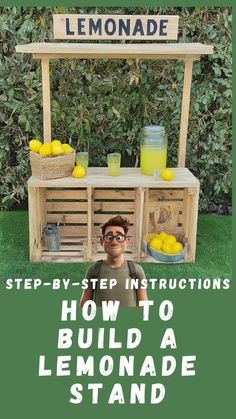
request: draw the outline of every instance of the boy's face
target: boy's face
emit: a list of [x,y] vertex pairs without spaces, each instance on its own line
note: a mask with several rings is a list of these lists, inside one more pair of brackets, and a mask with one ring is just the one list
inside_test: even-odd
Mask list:
[[[123,242],[120,242],[114,237],[112,241],[110,242],[105,241],[104,237],[100,239],[100,244],[103,246],[104,250],[109,256],[114,257],[118,257],[125,252],[127,247],[130,243],[130,238],[126,237]],[[121,234],[121,235],[125,235],[125,233],[123,227],[117,226],[108,226],[105,231],[105,235],[111,235],[115,236]]]

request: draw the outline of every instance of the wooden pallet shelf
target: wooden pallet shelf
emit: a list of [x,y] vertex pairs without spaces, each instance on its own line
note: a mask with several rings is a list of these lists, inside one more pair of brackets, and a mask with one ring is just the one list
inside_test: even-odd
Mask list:
[[[194,261],[195,255],[199,182],[188,169],[175,169],[175,179],[171,182],[156,180],[151,176],[145,176],[141,174],[140,169],[130,168],[121,168],[121,175],[116,177],[108,176],[108,168],[88,168],[88,173],[86,177],[78,179],[70,177],[45,181],[32,177],[28,180],[29,198],[30,240],[30,261],[71,262],[94,261],[104,257],[103,248],[98,244],[101,231],[99,226],[113,216],[120,214],[128,218],[131,223],[129,233],[131,237],[131,245],[127,251],[127,258],[138,261],[156,262],[152,258],[142,253],[141,244],[143,234],[149,232],[158,232],[162,230],[175,234],[180,238],[186,238],[188,242],[188,250],[185,261],[190,262]],[[49,252],[44,248],[42,233],[43,225],[47,223],[60,223],[61,241],[61,247],[59,252]]]

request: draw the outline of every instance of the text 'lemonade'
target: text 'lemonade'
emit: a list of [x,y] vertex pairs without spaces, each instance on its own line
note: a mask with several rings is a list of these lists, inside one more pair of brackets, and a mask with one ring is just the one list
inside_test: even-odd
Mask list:
[[162,170],[166,167],[167,153],[167,141],[165,135],[164,127],[158,126],[146,126],[144,128],[143,137],[141,143],[141,171],[144,175],[148,175],[153,176],[155,169]]

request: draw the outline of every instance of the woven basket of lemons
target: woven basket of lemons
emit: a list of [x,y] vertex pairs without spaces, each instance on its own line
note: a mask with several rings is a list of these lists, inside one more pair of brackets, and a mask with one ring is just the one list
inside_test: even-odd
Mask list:
[[158,261],[172,263],[181,261],[185,255],[187,246],[181,242],[176,240],[176,236],[172,234],[168,234],[162,231],[160,234],[155,233],[145,234],[143,237],[142,247],[144,251]]
[[68,144],[62,144],[60,140],[55,140],[49,143],[43,143],[39,140],[30,140],[29,146],[30,150],[30,160],[32,175],[37,177],[42,180],[53,179],[71,176],[71,174],[75,164],[75,150]]

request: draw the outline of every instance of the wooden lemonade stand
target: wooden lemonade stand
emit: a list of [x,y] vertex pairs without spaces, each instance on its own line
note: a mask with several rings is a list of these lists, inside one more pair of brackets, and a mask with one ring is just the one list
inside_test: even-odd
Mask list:
[[[142,237],[144,233],[167,231],[187,241],[187,251],[183,262],[194,262],[195,258],[199,191],[199,181],[185,166],[186,147],[193,62],[200,59],[201,55],[213,53],[213,47],[199,43],[140,43],[136,44],[92,43],[48,43],[34,43],[16,46],[16,52],[31,53],[34,59],[40,59],[42,67],[43,113],[44,142],[51,142],[50,74],[49,69],[49,60],[62,58],[95,59],[107,58],[116,59],[161,59],[182,60],[185,64],[178,155],[178,167],[174,169],[176,178],[170,182],[143,175],[139,168],[121,168],[120,176],[113,177],[108,175],[107,168],[88,168],[87,175],[80,179],[71,177],[43,180],[33,176],[28,180],[30,248],[30,260],[48,262],[75,262],[94,261],[103,258],[103,252],[99,243],[100,225],[116,214],[121,214],[131,221],[131,245],[127,257],[135,261],[158,262],[142,252]],[[49,252],[44,247],[42,237],[43,226],[47,223],[59,223],[61,227],[61,247],[59,252]],[[67,15],[56,15],[62,25]],[[98,35],[91,39],[99,39]],[[73,38],[72,30],[73,24],[70,29]],[[107,39],[106,35],[101,39]]]

